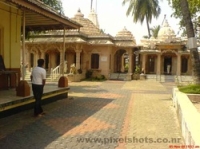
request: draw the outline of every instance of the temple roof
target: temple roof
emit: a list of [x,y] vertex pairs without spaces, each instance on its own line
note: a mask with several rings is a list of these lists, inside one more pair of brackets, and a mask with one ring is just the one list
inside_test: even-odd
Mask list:
[[136,42],[134,37],[130,31],[129,31],[124,27],[122,30],[117,33],[114,39],[115,39],[115,44],[118,46],[125,46],[123,47],[127,46],[129,47],[130,46],[136,46]]
[[[90,20],[86,18],[84,18],[84,16],[79,9],[73,18],[70,19],[74,21],[83,26],[79,29],[81,30],[74,29],[70,30],[66,30],[65,35],[66,33],[66,42],[79,42],[93,44],[99,45],[97,44],[109,45],[113,45],[127,47],[131,47],[136,46],[136,42],[134,37],[130,31],[129,31],[125,28],[117,33],[118,34],[114,37],[108,34],[106,34],[101,30]],[[31,37],[30,41],[35,42],[55,42],[53,41],[59,42],[63,42],[63,34],[64,34],[63,30],[58,30],[54,31],[51,31],[43,33],[39,35],[32,36],[32,39]]]
[[176,38],[176,36],[174,31],[170,26],[167,20],[168,19],[165,19],[158,33],[158,35],[157,39],[163,41],[167,41],[165,40],[170,39],[172,40],[168,41],[169,42],[170,42]]
[[83,13],[82,15],[80,8],[73,18],[70,18],[74,21],[75,21],[83,26],[83,27],[80,28],[80,32],[84,33],[88,35],[95,35],[104,34],[95,24],[94,25],[92,21],[86,18],[85,19]]
[[134,39],[134,37],[131,32],[126,29],[126,28],[125,26],[122,30],[117,33],[115,37],[124,37],[132,39]]

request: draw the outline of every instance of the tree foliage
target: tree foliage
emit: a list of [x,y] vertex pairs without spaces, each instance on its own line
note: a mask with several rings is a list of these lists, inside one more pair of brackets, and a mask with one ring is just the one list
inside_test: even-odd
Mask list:
[[160,14],[161,10],[159,5],[159,1],[157,0],[123,0],[123,2],[122,4],[124,5],[129,2],[129,6],[126,13],[127,17],[128,15],[132,15],[133,17],[133,21],[136,22],[140,22],[142,24],[145,19],[147,23],[147,27],[149,36],[150,39],[150,33],[149,22],[150,24],[153,18],[153,17],[158,18]]
[[158,33],[160,29],[160,25],[156,26],[152,27],[154,28],[150,28],[152,36],[156,39],[158,35]]
[[[181,12],[181,10],[180,3],[183,1],[179,0],[168,0],[169,4],[171,7],[173,11],[172,16],[176,18],[180,19],[179,25],[180,25],[181,30],[183,30],[183,31],[182,35],[186,35],[186,25],[184,21],[183,16]],[[196,29],[200,24],[200,0],[188,0],[188,6],[190,11],[191,19],[194,24],[194,28]]]
[[63,7],[62,6],[62,2],[59,0],[42,0],[42,2],[43,2],[47,5],[51,7],[61,14],[64,15]]

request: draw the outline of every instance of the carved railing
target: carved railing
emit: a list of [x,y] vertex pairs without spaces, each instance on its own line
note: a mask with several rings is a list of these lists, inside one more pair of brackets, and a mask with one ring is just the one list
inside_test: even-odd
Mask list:
[[51,80],[53,80],[57,79],[60,75],[60,65],[62,64],[59,65],[53,69],[54,68],[51,68],[51,72],[50,76]]

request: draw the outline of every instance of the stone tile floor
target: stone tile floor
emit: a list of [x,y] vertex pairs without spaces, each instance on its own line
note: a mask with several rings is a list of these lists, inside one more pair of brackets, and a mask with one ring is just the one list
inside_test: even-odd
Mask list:
[[70,88],[69,97],[44,106],[43,107],[47,114],[45,116],[36,118],[33,117],[33,110],[29,110],[4,118],[0,119],[0,148],[5,149],[86,149],[91,148],[94,149],[165,149],[181,147],[184,143],[184,141],[181,135],[174,107],[172,105],[171,94],[171,90],[174,85],[173,83],[168,83],[162,84],[155,81],[116,81],[94,82],[87,82],[74,82],[69,84]]

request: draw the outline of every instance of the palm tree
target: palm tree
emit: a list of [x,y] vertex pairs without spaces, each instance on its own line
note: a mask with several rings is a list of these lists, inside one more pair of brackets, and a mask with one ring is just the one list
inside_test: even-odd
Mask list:
[[156,26],[152,27],[154,28],[150,28],[152,35],[155,39],[157,38],[159,30],[160,30],[160,25]]
[[158,0],[123,0],[123,3],[121,4],[125,5],[128,1],[129,2],[129,6],[127,11],[126,14],[127,16],[131,14],[133,17],[133,21],[136,22],[140,21],[141,25],[143,22],[145,18],[146,20],[147,26],[149,38],[150,38],[151,34],[150,33],[149,23],[151,23],[153,17],[158,18],[158,15],[159,17],[161,11]]
[[192,61],[193,69],[193,80],[195,84],[200,84],[200,63],[199,56],[196,44],[195,35],[193,25],[191,20],[191,16],[190,11],[188,5],[188,1],[186,0],[179,0],[179,5],[181,9],[181,12],[183,17],[184,23],[186,27],[187,36],[189,41],[195,44],[189,44],[189,48]]

